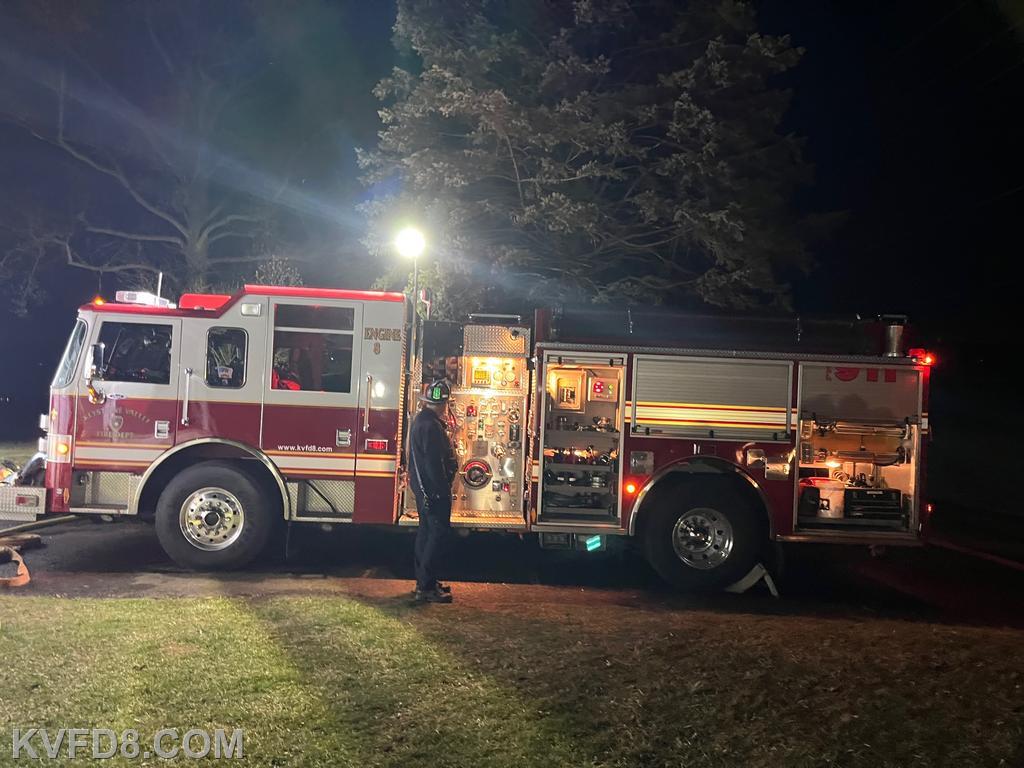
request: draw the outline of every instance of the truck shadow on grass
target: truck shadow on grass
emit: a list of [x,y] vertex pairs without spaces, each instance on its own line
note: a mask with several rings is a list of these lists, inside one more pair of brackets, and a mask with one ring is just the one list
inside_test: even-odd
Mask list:
[[[362,743],[360,751],[384,765],[734,765],[881,765],[996,764],[1011,757],[1024,727],[1021,686],[1024,664],[1013,651],[1018,639],[1011,633],[980,629],[937,628],[906,622],[821,621],[801,616],[755,616],[693,610],[668,616],[663,611],[623,611],[620,606],[553,605],[489,610],[456,605],[411,609],[398,600],[250,600],[247,605],[281,647],[317,673],[304,681]],[[970,670],[971,684],[963,686],[963,671]]]

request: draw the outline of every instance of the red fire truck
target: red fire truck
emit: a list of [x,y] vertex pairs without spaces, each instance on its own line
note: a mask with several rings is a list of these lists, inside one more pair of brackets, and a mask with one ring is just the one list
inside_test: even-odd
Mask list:
[[42,514],[121,515],[151,519],[167,555],[184,566],[201,569],[237,568],[253,560],[291,523],[417,525],[414,504],[404,489],[403,436],[423,383],[444,375],[454,386],[449,427],[461,468],[453,487],[453,526],[536,535],[541,547],[604,550],[612,536],[635,539],[658,574],[683,589],[730,585],[749,571],[771,542],[825,542],[876,545],[915,545],[926,517],[922,496],[930,354],[903,350],[903,318],[842,322],[665,314],[650,310],[539,310],[532,324],[513,316],[474,316],[464,323],[417,321],[416,349],[409,349],[413,314],[406,296],[396,293],[247,285],[235,295],[184,294],[176,305],[146,294],[119,292],[117,302],[83,305],[53,381],[41,448],[46,450],[45,485],[0,487],[0,519],[31,520]]

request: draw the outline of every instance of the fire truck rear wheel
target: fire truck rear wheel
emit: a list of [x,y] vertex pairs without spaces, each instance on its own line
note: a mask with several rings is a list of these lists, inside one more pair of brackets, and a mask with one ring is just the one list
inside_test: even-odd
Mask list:
[[170,481],[159,497],[155,518],[155,528],[162,547],[175,562],[186,568],[201,570],[224,570],[242,567],[259,555],[266,547],[276,522],[267,492],[256,478],[230,462],[211,461],[195,465],[183,471]]
[[734,583],[747,574],[757,561],[763,538],[756,511],[744,496],[726,483],[685,483],[671,493],[662,494],[645,525],[643,544],[647,560],[659,575],[678,589],[692,591],[719,589]]

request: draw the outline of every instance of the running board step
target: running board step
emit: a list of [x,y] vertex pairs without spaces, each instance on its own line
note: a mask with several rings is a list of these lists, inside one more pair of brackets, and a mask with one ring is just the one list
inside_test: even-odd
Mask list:
[[[453,515],[451,519],[451,527],[504,530],[526,530],[526,525],[523,519],[519,517],[499,516],[491,516],[487,517],[481,516],[466,517]],[[415,526],[419,524],[416,516],[403,515],[399,520],[399,526]]]

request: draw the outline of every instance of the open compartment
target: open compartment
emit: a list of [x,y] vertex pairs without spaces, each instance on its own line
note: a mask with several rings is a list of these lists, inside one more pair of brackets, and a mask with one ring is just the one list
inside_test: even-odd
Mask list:
[[[524,506],[526,458],[524,433],[529,391],[529,329],[519,324],[519,317],[486,316],[495,321],[508,319],[508,326],[487,322],[452,323],[433,321],[424,322],[419,369],[414,375],[414,389],[417,394],[427,382],[442,378],[448,379],[452,389],[448,419],[448,429],[458,464],[458,472],[452,487],[452,524],[502,528],[521,527],[526,523]],[[405,501],[406,516],[415,514],[415,498],[408,492]],[[413,396],[409,405],[409,419],[413,418],[420,406]]]
[[539,522],[618,522],[620,515],[620,462],[623,428],[623,399],[624,359],[618,358],[590,359],[549,354],[545,361],[545,374],[542,406]]
[[801,404],[797,447],[798,473],[796,528],[805,531],[909,532],[915,529],[918,517],[915,501],[918,481],[921,415],[921,384],[919,371],[912,368],[843,368],[821,365],[801,365]]

